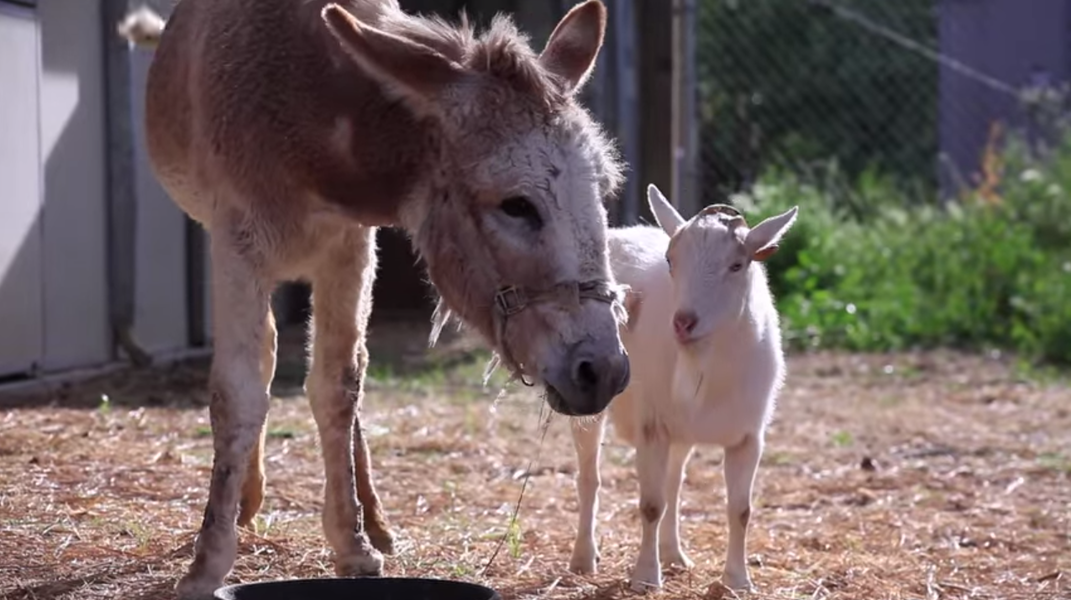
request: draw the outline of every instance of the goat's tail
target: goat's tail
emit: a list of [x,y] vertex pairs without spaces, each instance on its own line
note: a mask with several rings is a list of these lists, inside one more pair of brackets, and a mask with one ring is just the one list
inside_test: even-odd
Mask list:
[[133,44],[149,48],[156,48],[167,22],[157,13],[144,4],[139,7],[128,12],[125,17],[117,26],[118,35],[126,39]]

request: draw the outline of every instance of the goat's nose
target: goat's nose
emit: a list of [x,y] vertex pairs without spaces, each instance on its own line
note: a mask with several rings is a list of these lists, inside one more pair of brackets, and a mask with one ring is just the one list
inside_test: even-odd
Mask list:
[[596,414],[608,405],[610,401],[627,387],[630,381],[630,365],[627,353],[621,352],[598,358],[582,358],[574,363],[573,381],[578,391],[589,399],[591,412],[586,414]]
[[698,318],[694,311],[686,310],[679,310],[674,314],[673,321],[673,327],[678,339],[687,339],[697,324]]

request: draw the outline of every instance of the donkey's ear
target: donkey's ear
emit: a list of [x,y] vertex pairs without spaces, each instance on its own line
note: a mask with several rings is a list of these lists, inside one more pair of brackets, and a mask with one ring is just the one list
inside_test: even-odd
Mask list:
[[558,76],[563,84],[563,92],[567,94],[575,93],[585,82],[593,69],[598,54],[603,42],[607,18],[607,11],[601,0],[587,0],[572,8],[561,20],[550,35],[545,47],[540,55],[539,60],[546,70]]
[[797,216],[798,207],[794,207],[779,215],[772,216],[762,221],[748,232],[744,242],[747,252],[751,254],[754,260],[763,261],[773,255],[778,250],[778,242],[793,224]]
[[667,235],[672,236],[686,222],[683,218],[673,206],[669,202],[654,184],[649,184],[647,189],[649,205],[657,222]]
[[338,4],[330,3],[323,8],[321,16],[330,31],[337,39],[348,56],[354,60],[363,71],[381,83],[388,93],[406,102],[413,109],[423,113],[433,112],[435,96],[463,76],[463,67],[429,47],[377,29],[360,22]]

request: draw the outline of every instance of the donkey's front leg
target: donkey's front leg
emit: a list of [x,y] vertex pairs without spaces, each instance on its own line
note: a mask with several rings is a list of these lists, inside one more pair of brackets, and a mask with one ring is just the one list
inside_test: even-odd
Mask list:
[[662,428],[652,422],[646,422],[643,426],[642,439],[636,449],[636,466],[640,490],[640,513],[642,525],[641,545],[631,578],[631,588],[637,592],[658,590],[662,585],[662,574],[659,553],[659,531],[666,507],[666,475],[669,450],[669,442]]
[[250,457],[264,424],[268,407],[268,393],[260,371],[260,350],[264,342],[266,318],[269,308],[270,286],[252,266],[252,260],[236,248],[225,228],[212,231],[211,243],[214,349],[209,385],[211,397],[209,410],[214,444],[214,458],[208,498],[200,531],[195,544],[195,557],[187,572],[177,585],[177,593],[183,600],[209,598],[231,570],[237,554],[236,517],[240,491]]
[[[371,485],[371,468],[359,416],[367,354],[364,347],[365,328],[370,311],[375,264],[374,229],[364,228],[346,235],[325,252],[312,277],[312,359],[306,387],[320,435],[326,482],[322,519],[325,536],[335,552],[335,571],[340,576],[380,575],[383,563],[382,553],[372,546],[369,535],[375,532],[380,538],[391,535],[382,517],[378,499]],[[368,504],[362,516],[357,492],[360,486]]]
[[729,532],[725,566],[722,580],[725,585],[734,589],[751,590],[752,586],[746,565],[746,541],[751,511],[751,499],[754,481],[763,449],[763,433],[748,435],[736,445],[725,449],[724,468],[724,476],[726,488],[728,526]]

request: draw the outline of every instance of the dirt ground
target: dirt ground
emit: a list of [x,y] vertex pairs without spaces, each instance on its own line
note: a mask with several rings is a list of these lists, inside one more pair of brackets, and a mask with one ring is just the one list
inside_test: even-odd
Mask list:
[[[1024,375],[1006,360],[946,353],[870,356],[823,354],[790,357],[790,376],[771,428],[756,487],[748,550],[756,598],[935,599],[1071,598],[1071,392],[1058,378]],[[573,453],[565,418],[554,416],[541,439],[541,399],[521,385],[500,398],[479,384],[485,356],[461,336],[425,352],[427,324],[410,325],[377,324],[370,344],[373,357],[364,410],[380,491],[400,539],[398,555],[387,559],[386,574],[456,578],[482,582],[499,590],[505,600],[524,598],[609,600],[634,596],[626,583],[640,535],[631,452],[610,432],[604,454],[600,520],[601,573],[586,578],[566,572],[576,521]],[[204,390],[207,364],[202,362],[124,373],[31,395],[0,394],[0,599],[167,599],[189,559],[210,476],[211,440]],[[272,402],[267,457],[268,494],[255,534],[244,530],[232,582],[330,575],[330,560],[319,527],[323,475],[315,429],[300,387],[303,368],[301,331],[286,333]],[[665,590],[649,598],[732,598],[718,585],[726,539],[720,448],[700,449],[688,465],[683,502],[682,538],[697,566],[690,572],[670,571]],[[527,473],[529,480],[515,527],[509,521]],[[502,549],[485,573],[484,568],[502,539]]]

